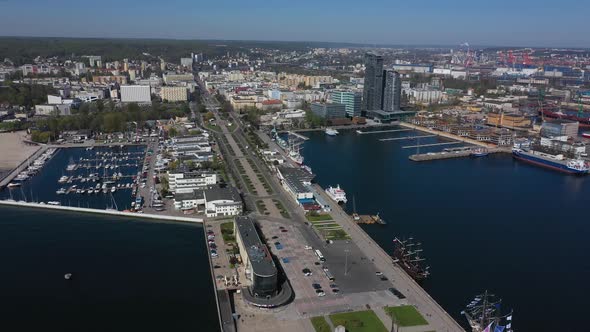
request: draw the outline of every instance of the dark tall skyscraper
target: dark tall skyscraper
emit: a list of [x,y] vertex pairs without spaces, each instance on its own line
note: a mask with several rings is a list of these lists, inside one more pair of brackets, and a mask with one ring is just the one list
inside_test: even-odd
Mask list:
[[389,112],[400,111],[401,101],[401,81],[399,73],[392,70],[386,70],[384,74],[384,79],[383,104],[382,111]]
[[363,97],[363,112],[374,110],[382,110],[383,76],[383,57],[373,53],[366,53],[364,61],[365,63],[365,73]]

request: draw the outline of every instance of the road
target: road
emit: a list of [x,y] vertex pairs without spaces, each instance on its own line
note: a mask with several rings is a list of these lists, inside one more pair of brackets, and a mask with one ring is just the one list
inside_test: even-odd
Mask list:
[[[326,264],[339,282],[343,286],[343,291],[347,290],[353,294],[376,294],[393,285],[404,293],[407,297],[408,303],[415,305],[429,322],[429,329],[439,331],[464,331],[427,293],[402,270],[397,265],[393,264],[391,259],[335,202],[332,208],[332,214],[337,223],[345,229],[351,237],[352,241],[337,241],[334,245],[325,243],[306,222],[304,212],[290,195],[283,189],[278,180],[251,149],[246,149],[243,154],[237,146],[237,141],[244,146],[248,144],[243,131],[244,125],[240,119],[232,113],[232,132],[228,129],[225,122],[219,115],[219,104],[208,94],[206,90],[202,89],[207,109],[214,112],[222,133],[233,148],[236,156],[224,156],[227,161],[231,160],[230,166],[234,168],[236,174],[240,173],[235,168],[234,159],[248,157],[261,172],[272,189],[274,198],[279,200],[291,215],[290,221],[278,216],[266,216],[253,213],[257,218],[267,220],[273,223],[280,223],[295,227],[305,241],[315,248],[320,248],[326,258]],[[367,304],[367,296],[351,296],[347,305],[354,308]],[[323,313],[322,302],[310,302],[305,308],[307,314],[315,312]],[[268,136],[258,133],[261,138],[273,149],[283,153],[282,149],[275,145]],[[382,271],[390,280],[384,282],[375,277],[375,271]],[[293,274],[299,271],[287,273],[289,279],[298,279]],[[350,258],[350,270],[345,270],[344,266]],[[324,191],[320,188],[316,188],[319,195],[325,195]],[[255,176],[251,181],[262,185]],[[330,198],[324,197],[325,201],[330,202]],[[392,306],[398,303],[391,301]],[[242,163],[245,169],[247,163]],[[275,234],[265,234],[270,237]],[[297,295],[298,290],[294,289]]]

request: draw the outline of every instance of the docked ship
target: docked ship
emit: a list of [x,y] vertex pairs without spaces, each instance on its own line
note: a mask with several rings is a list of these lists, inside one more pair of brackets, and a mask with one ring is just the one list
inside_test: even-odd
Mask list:
[[339,134],[340,133],[336,130],[332,128],[326,128],[325,131],[326,135],[331,136],[335,136]]
[[335,188],[331,186],[325,190],[328,195],[330,198],[338,203],[341,203],[346,204],[347,200],[345,191],[341,189],[339,185],[338,184]]
[[476,157],[483,157],[488,155],[489,153],[487,149],[482,147],[478,147],[480,148],[473,149],[471,152],[471,156]]
[[512,332],[512,310],[503,315],[501,312],[501,299],[497,299],[494,295],[486,291],[482,294],[477,296],[466,306],[466,308],[460,313],[465,316],[471,328],[471,332],[494,332],[498,331],[507,332]]
[[304,161],[304,157],[300,154],[300,143],[296,143],[292,140],[289,140],[288,157],[298,165],[302,165]]
[[422,251],[420,242],[415,243],[411,237],[407,240],[401,240],[397,238],[393,240],[395,247],[393,254],[394,262],[398,264],[405,272],[417,281],[421,281],[425,279],[430,275],[429,271],[430,267],[424,265],[425,259],[419,256]]
[[525,162],[563,172],[570,174],[585,175],[590,171],[590,164],[584,160],[578,159],[572,159],[566,158],[562,155],[553,155],[533,150],[526,150],[518,148],[513,148],[512,153],[514,158]]

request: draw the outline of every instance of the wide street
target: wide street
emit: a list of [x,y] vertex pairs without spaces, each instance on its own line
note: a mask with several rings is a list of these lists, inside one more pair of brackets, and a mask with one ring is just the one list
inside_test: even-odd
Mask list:
[[[407,298],[402,302],[414,305],[431,324],[424,326],[424,331],[432,330],[441,331],[464,331],[423,289],[400,268],[392,262],[391,257],[371,239],[336,203],[331,201],[319,186],[315,186],[316,194],[323,196],[324,200],[332,205],[332,217],[350,235],[351,240],[340,240],[328,245],[308,224],[303,211],[289,194],[283,189],[278,180],[251,148],[241,150],[238,143],[243,147],[248,145],[243,129],[245,124],[232,112],[231,131],[219,113],[219,103],[202,87],[204,101],[207,109],[215,114],[216,123],[234,152],[235,156],[223,155],[229,166],[234,168],[233,174],[240,174],[234,163],[236,159],[240,160],[258,194],[262,194],[267,207],[274,205],[269,197],[279,200],[290,214],[290,219],[285,219],[279,214],[262,215],[257,212],[252,213],[260,222],[266,237],[270,239],[275,235],[286,243],[284,252],[273,247],[274,240],[269,240],[273,251],[279,258],[287,257],[291,262],[282,264],[296,294],[295,302],[282,310],[283,318],[298,319],[348,310],[360,310],[368,305],[372,307],[385,323],[391,325],[391,319],[383,313],[382,307],[388,305],[398,305],[402,303],[399,299],[386,290],[391,287],[398,288]],[[327,296],[320,299],[315,294],[301,272],[302,267],[316,267],[317,257],[302,248],[305,244],[320,250],[326,259],[324,266],[333,274],[341,292],[332,295],[319,269],[315,268],[313,280],[322,282],[322,287],[326,290]],[[256,176],[249,176],[253,170],[250,164],[244,161],[247,157],[265,178],[273,193],[268,193]],[[285,153],[268,136],[258,133],[265,143],[269,144],[270,149]],[[279,225],[288,227],[290,234],[286,239],[278,229]],[[251,200],[261,199],[255,195],[247,194],[246,198],[250,200],[251,211],[257,211]],[[382,272],[389,280],[383,281],[375,275],[377,271]],[[225,144],[219,140],[218,144]]]

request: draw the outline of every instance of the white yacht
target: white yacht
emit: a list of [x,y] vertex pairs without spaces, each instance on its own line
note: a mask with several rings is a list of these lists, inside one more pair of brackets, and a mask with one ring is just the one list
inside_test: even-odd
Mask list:
[[330,128],[326,128],[325,131],[326,135],[331,136],[335,136],[339,134],[339,133],[336,129]]

